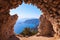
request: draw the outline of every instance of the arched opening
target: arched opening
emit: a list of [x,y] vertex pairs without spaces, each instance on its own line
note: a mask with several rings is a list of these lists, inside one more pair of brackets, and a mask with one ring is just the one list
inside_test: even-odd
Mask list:
[[[44,17],[51,23],[53,27],[52,27],[54,30],[57,35],[58,33],[58,37],[60,34],[59,33],[60,19],[60,1],[58,0],[24,0],[24,2],[30,4],[28,3],[32,3],[32,4],[37,6],[38,8],[42,10],[43,14]],[[16,20],[15,19],[14,23],[11,22],[14,20],[11,20],[12,18],[9,13],[9,9],[11,9],[15,8],[19,5],[22,4],[22,0],[8,0],[10,1],[6,0],[0,0],[0,14],[1,12],[0,17],[0,22],[1,20],[0,25],[1,29],[0,30],[1,31],[0,36],[0,40],[4,40],[9,38],[11,35],[12,34],[13,35],[13,31],[11,29],[13,28],[13,26],[10,30],[10,27],[14,24]],[[12,33],[10,35],[11,30],[12,31]],[[12,23],[13,24],[10,24],[8,23]],[[4,4],[3,5],[3,3],[4,3]],[[3,16],[2,17],[2,15],[3,15]],[[14,15],[14,17],[15,17],[15,16]],[[13,17],[13,19],[14,19],[14,18]],[[45,28],[44,27],[44,29],[45,29]],[[59,30],[56,30],[57,29]],[[48,29],[48,31],[49,31],[49,30]],[[47,33],[47,32],[46,31],[46,33]]]
[[[35,6],[31,4],[25,4],[24,2],[20,5],[18,5],[20,6],[15,9],[11,9],[10,11],[10,15],[12,15],[17,14],[18,16],[18,18],[15,25],[14,26],[14,33],[17,34],[21,34],[24,30],[26,28],[30,28],[31,31],[35,31],[33,30],[38,31],[38,26],[40,21],[39,18],[42,13],[42,11],[38,8]],[[27,29],[26,31],[28,32]]]

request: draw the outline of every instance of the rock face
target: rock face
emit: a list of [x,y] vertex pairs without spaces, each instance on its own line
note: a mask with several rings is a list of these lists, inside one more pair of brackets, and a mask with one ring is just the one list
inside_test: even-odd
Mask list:
[[0,40],[7,40],[10,36],[14,34],[13,31],[14,31],[13,28],[18,16],[16,15],[10,16],[9,12],[5,12],[7,13],[1,13],[0,16]]
[[[50,32],[54,31],[56,35],[57,34],[57,36],[60,36],[60,0],[24,0],[24,2],[29,4],[30,3],[37,6],[37,8],[41,9],[43,13],[42,16],[40,20],[41,20],[41,24],[39,26],[39,31],[41,35],[48,35],[48,34],[51,34]],[[22,0],[0,0],[0,40],[8,40],[10,37],[11,36],[15,34],[13,33],[13,27],[17,19],[17,15],[14,15],[14,16],[10,16],[9,11],[11,9],[15,8],[19,6],[19,4],[22,4],[23,1]],[[43,26],[43,25],[45,25]],[[47,23],[46,22],[47,22]],[[41,26],[40,26],[41,25]],[[43,33],[43,34],[42,34]],[[52,34],[53,34],[53,33]]]
[[17,15],[9,16],[11,15],[7,13],[10,13],[8,12],[4,13],[1,13],[0,16],[0,40],[5,40],[6,39],[7,40],[9,36],[13,35],[14,34],[13,31],[14,31],[13,28],[18,16]]
[[0,40],[14,40],[12,39],[16,40],[17,38],[17,40],[19,39],[15,36],[11,36],[14,35],[14,31],[13,27],[14,29],[14,24],[15,24],[18,17],[19,16],[15,15],[11,16],[9,13],[10,11],[9,10],[18,6],[18,4],[21,4],[21,0],[20,1],[14,0],[0,0]]
[[49,20],[45,19],[47,18],[42,15],[40,17],[40,21],[41,21],[39,26],[38,29],[38,30],[40,34],[38,35],[45,36],[53,36],[54,32],[53,27]]

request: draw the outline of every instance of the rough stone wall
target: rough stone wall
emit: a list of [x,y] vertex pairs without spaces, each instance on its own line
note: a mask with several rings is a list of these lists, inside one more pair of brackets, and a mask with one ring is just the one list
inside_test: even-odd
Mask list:
[[0,13],[8,11],[13,8],[15,8],[19,6],[21,3],[22,5],[22,0],[0,0]]
[[17,40],[15,39],[19,40],[16,36],[12,36],[14,35],[14,31],[13,27],[14,29],[14,24],[15,24],[18,17],[19,16],[15,15],[11,16],[10,13],[9,15],[10,9],[15,8],[22,3],[22,0],[17,0],[19,1],[15,0],[0,0],[0,40]]
[[54,33],[53,27],[51,23],[49,23],[51,22],[47,20],[46,17],[45,18],[42,14],[40,17],[40,21],[41,21],[39,26],[38,29],[38,30],[40,34],[37,35],[44,36],[52,37]]
[[1,13],[0,16],[0,40],[7,40],[10,36],[14,35],[13,31],[15,31],[13,29],[14,25],[16,22],[18,16],[16,15],[10,16],[9,12],[5,12],[7,13]]
[[[38,8],[42,10],[43,13],[43,20],[45,16],[46,19],[45,19],[45,22],[47,20],[48,24],[45,25],[50,25],[51,24],[55,33],[59,36],[60,35],[60,0],[24,0],[24,2],[29,4],[30,3],[37,6],[37,7]],[[18,7],[20,4],[22,4],[22,0],[0,0],[0,40],[7,40],[10,36],[13,35],[14,33],[13,33],[13,26],[15,23],[17,19],[17,16],[15,17],[15,16],[10,16],[9,11],[11,9]],[[49,27],[51,29],[49,26],[47,26],[48,29],[46,30],[51,31],[51,30],[49,30]],[[44,32],[44,30],[43,31],[39,28],[41,32],[41,31]],[[38,26],[43,28],[42,26]],[[49,32],[46,32],[48,34]],[[41,23],[43,22],[43,21]],[[15,20],[15,21],[14,20]],[[46,22],[45,23],[46,23]],[[46,26],[45,26],[46,27]],[[11,29],[10,29],[11,28]]]

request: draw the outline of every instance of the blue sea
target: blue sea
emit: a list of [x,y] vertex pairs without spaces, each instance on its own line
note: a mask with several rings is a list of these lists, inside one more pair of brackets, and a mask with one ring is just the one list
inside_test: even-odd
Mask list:
[[[31,19],[30,20],[27,20],[28,21],[24,20],[24,21],[22,21],[21,20],[20,21],[18,20],[14,26],[14,32],[15,32],[15,34],[20,34],[24,30],[24,28],[29,27],[29,28],[34,28],[35,26],[39,24],[39,20],[36,21],[36,19],[34,19],[35,21],[31,21]],[[30,22],[32,22],[30,23]],[[33,19],[32,19],[33,20]],[[26,21],[26,22],[25,21]]]

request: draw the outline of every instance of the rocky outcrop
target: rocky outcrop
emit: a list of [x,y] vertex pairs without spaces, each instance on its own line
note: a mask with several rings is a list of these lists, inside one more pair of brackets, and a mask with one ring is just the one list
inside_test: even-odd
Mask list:
[[[41,26],[39,26],[40,29],[39,29],[40,30],[39,32],[40,32],[40,34],[43,33],[42,35],[47,35],[47,34],[50,34],[50,32],[52,32],[52,28],[54,30],[55,34],[57,34],[58,36],[60,36],[60,0],[24,0],[24,2],[29,4],[30,3],[37,6],[37,8],[41,9],[43,13],[42,15],[43,15],[43,17],[41,17],[41,19],[40,19],[42,21],[41,24],[40,24]],[[11,9],[15,8],[19,6],[19,4],[22,4],[23,1],[22,0],[0,0],[0,40],[7,40],[11,35],[15,34],[13,33],[13,27],[17,19],[17,16],[15,15],[15,16],[10,16],[9,11]],[[42,25],[44,25],[43,27]],[[45,19],[43,20],[43,19]],[[46,23],[46,22],[48,22]],[[42,29],[42,28],[44,28]],[[44,24],[45,23],[45,24]],[[46,25],[45,24],[46,24]],[[41,27],[41,28],[40,27]]]

